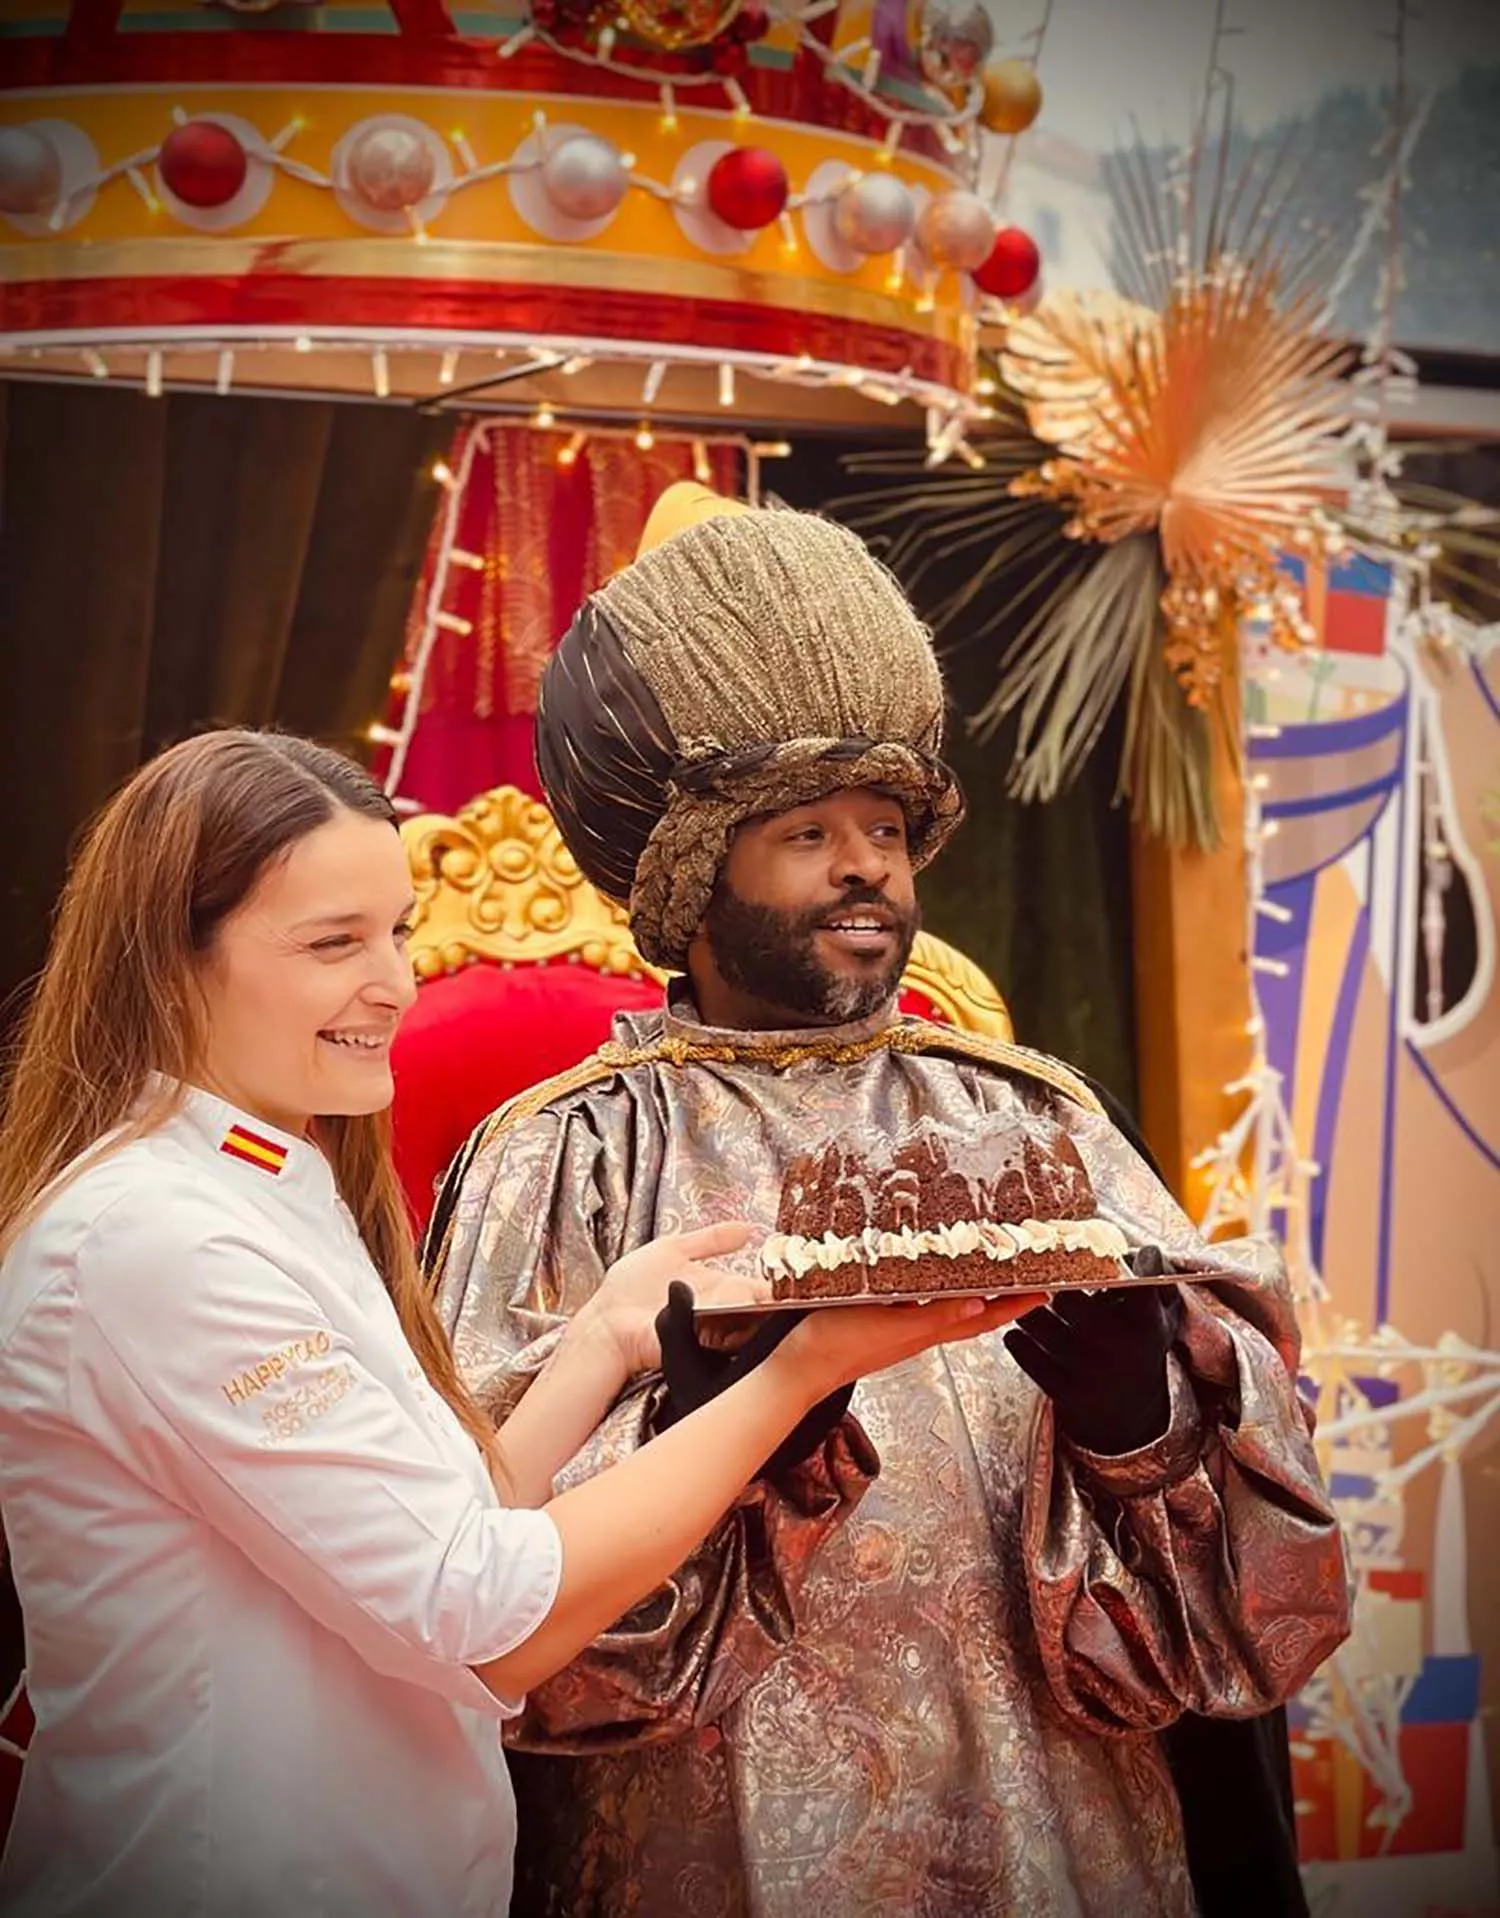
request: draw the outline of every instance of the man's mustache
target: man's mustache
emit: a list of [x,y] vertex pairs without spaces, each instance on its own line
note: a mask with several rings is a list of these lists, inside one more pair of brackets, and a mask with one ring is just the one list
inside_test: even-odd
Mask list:
[[859,886],[849,890],[834,904],[825,908],[810,909],[796,916],[799,929],[818,930],[861,907],[877,908],[889,917],[894,930],[900,931],[912,924],[916,917],[915,908],[903,907],[878,888],[871,886]]

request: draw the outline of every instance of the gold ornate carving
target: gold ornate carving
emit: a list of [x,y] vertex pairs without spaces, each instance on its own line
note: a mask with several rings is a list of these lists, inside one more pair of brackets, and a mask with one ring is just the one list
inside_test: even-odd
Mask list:
[[417,899],[410,950],[418,978],[425,980],[479,961],[507,966],[569,959],[610,975],[666,977],[643,963],[632,942],[625,911],[602,897],[581,873],[544,804],[508,785],[482,794],[453,816],[423,813],[401,825]]
[[1004,1000],[988,976],[961,951],[927,932],[919,932],[904,974],[903,984],[924,996],[944,1019],[960,1029],[1004,1041],[1013,1039],[1013,1025]]
[[[477,797],[453,816],[422,813],[401,825],[417,899],[410,950],[419,981],[478,962],[509,966],[567,959],[612,976],[649,977],[663,983],[667,975],[645,963],[635,949],[624,909],[604,899],[581,874],[545,804],[513,787],[501,786]],[[961,1030],[1008,1042],[1013,1028],[1002,997],[981,969],[956,949],[927,932],[919,933],[903,981],[926,998],[941,1018]]]

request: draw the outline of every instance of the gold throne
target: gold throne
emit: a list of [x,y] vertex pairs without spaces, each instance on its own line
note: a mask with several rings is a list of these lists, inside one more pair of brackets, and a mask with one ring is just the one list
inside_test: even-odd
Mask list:
[[[422,989],[396,1043],[396,1159],[415,1214],[425,1223],[437,1178],[475,1124],[510,1095],[575,1062],[604,1040],[615,1012],[657,1004],[667,975],[647,965],[635,949],[624,910],[604,899],[583,876],[544,804],[513,786],[500,786],[477,797],[453,816],[422,813],[401,825],[417,901],[410,951]],[[905,1010],[1006,1040],[1013,1032],[1004,1000],[984,973],[953,946],[922,931],[902,979]]]

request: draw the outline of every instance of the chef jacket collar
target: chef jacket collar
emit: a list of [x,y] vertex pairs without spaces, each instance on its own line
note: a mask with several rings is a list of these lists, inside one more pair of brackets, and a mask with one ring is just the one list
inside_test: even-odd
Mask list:
[[311,1139],[290,1134],[197,1086],[184,1083],[177,1117],[187,1132],[213,1155],[229,1179],[244,1182],[248,1190],[268,1196],[272,1192],[303,1199],[330,1200],[335,1196],[334,1174],[325,1156]]

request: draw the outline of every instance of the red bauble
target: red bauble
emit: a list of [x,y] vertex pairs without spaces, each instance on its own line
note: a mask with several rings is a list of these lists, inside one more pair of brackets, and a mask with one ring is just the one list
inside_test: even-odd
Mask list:
[[1037,280],[1041,264],[1039,251],[1029,235],[1017,227],[1005,227],[998,232],[990,254],[981,265],[973,270],[972,278],[983,292],[1002,299],[1015,299],[1024,294]]
[[729,31],[734,39],[745,42],[757,41],[765,37],[770,27],[770,17],[766,8],[753,0],[742,6],[731,23]]
[[182,203],[201,210],[221,207],[234,199],[245,183],[249,159],[239,139],[228,129],[211,121],[191,121],[174,129],[162,144],[156,164],[162,184]]
[[790,185],[785,169],[778,157],[764,148],[736,147],[723,154],[710,169],[707,181],[707,201],[713,213],[728,226],[744,231],[757,231],[773,223],[785,209]]

